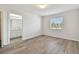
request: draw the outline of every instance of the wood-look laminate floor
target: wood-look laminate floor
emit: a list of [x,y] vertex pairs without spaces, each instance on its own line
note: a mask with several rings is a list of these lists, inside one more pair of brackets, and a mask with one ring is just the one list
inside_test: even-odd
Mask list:
[[17,42],[13,43],[10,44],[9,47],[5,48],[0,48],[0,53],[3,54],[78,54],[79,52],[79,42],[75,41],[68,40],[59,38],[52,37],[46,36],[41,36],[27,40],[23,41],[21,40],[17,40]]

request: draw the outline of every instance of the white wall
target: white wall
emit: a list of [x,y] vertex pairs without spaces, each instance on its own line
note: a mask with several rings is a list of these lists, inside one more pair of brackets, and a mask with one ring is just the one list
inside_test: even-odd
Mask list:
[[41,20],[41,16],[35,15],[36,14],[27,13],[23,15],[23,40],[31,38],[42,34],[42,31],[41,28],[42,30],[41,23],[42,25]]
[[[45,35],[57,37],[68,39],[72,40],[76,40],[79,41],[79,35],[78,37],[79,32],[78,27],[79,29],[79,22],[78,24],[79,20],[79,17],[78,10],[69,10],[71,11],[67,11],[65,12],[52,15],[44,16],[43,19],[43,34]],[[64,29],[60,30],[50,30],[49,27],[49,23],[50,19],[54,16],[63,16],[64,18]]]

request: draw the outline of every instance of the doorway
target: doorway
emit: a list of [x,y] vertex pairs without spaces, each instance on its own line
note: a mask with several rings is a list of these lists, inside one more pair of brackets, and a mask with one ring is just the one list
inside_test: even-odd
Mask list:
[[10,20],[10,46],[11,44],[14,45],[18,43],[18,42],[22,41],[22,16],[17,14],[11,13],[9,14]]

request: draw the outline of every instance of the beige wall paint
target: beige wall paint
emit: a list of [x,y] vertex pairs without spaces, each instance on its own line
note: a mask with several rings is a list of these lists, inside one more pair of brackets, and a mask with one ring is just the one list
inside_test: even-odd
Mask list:
[[[79,22],[78,24],[79,17],[78,10],[72,10],[68,11],[61,13],[51,15],[45,16],[43,18],[43,34],[45,35],[57,37],[68,39],[79,41],[79,35],[78,37],[79,32],[78,27],[79,29]],[[60,30],[55,30],[51,29],[53,30],[49,29],[49,23],[50,19],[54,16],[63,16],[64,18],[64,29]]]

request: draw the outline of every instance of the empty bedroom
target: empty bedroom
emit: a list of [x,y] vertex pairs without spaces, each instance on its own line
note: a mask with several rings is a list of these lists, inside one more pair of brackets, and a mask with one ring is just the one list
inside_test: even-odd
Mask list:
[[1,34],[0,37],[0,54],[79,54],[79,4],[0,4],[0,34]]

